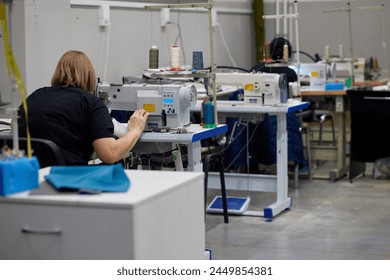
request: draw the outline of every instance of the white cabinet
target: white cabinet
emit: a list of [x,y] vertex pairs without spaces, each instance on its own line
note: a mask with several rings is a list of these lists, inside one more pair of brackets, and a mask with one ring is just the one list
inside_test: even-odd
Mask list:
[[203,173],[192,172],[125,170],[131,181],[131,187],[127,193],[106,193],[94,195],[86,195],[71,193],[59,193],[43,181],[43,175],[48,173],[49,168],[40,170],[41,184],[38,190],[10,197],[0,197],[0,259],[204,259],[205,251],[204,201],[203,192]]

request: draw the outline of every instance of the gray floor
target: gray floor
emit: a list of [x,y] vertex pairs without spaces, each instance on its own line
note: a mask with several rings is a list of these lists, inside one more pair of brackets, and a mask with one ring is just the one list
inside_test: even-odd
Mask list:
[[[346,177],[340,179],[333,183],[328,180],[318,179],[308,180],[304,178],[300,179],[299,188],[295,189],[291,180],[288,194],[293,199],[291,208],[277,216],[269,223],[262,217],[229,215],[229,224],[223,223],[223,216],[218,214],[206,214],[206,247],[212,251],[212,259],[217,260],[360,260],[390,260],[390,179],[374,179],[371,174],[372,166],[368,166],[365,175],[352,182]],[[276,200],[275,193],[250,192],[251,202],[248,208],[253,210],[261,209]],[[216,190],[209,190],[209,202],[220,192]],[[246,196],[246,194],[230,190],[227,195]]]

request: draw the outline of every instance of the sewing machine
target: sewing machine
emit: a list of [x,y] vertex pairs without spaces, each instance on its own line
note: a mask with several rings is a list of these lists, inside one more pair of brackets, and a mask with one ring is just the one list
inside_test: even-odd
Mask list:
[[[302,63],[300,65],[299,72],[301,84],[301,89],[324,90],[327,80],[334,78],[335,72],[335,64],[330,65],[325,63]],[[297,66],[288,66],[291,68],[298,73]]]
[[287,90],[288,86],[287,82],[287,78],[285,74],[256,73],[237,73],[234,72],[230,73],[216,73],[216,83],[224,85],[236,85],[242,87],[244,91],[244,103],[250,105],[274,105],[287,102]]
[[152,129],[164,127],[175,128],[182,127],[190,124],[190,108],[195,106],[197,98],[197,92],[195,86],[191,85],[175,84],[158,84],[132,83],[121,85],[111,85],[107,83],[97,85],[96,95],[105,102],[108,108],[117,110],[132,111],[142,108],[149,112],[147,124],[147,129]]
[[[342,58],[338,57],[332,57],[325,60],[322,60],[321,63],[311,64],[314,65],[327,65],[326,75],[327,73],[327,79],[338,79],[344,80],[352,75],[351,64],[351,59],[343,57]],[[364,81],[371,70],[369,69],[370,65],[367,62],[365,58],[354,58],[354,62],[353,62],[355,81]],[[301,76],[303,71],[302,66],[305,64],[301,64],[300,72]],[[377,66],[371,71],[376,72],[378,67]]]
[[[336,64],[336,74],[335,74],[337,78],[344,78],[344,79],[352,75],[351,64],[351,59],[349,58],[340,59],[338,58],[333,58],[329,60],[332,64],[332,62]],[[354,70],[353,69],[355,81],[365,81],[366,63],[366,59],[364,58],[354,58],[353,64]]]

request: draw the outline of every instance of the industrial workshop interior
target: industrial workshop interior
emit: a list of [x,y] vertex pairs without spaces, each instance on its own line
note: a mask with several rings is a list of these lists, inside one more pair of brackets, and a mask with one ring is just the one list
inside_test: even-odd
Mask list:
[[[390,4],[383,0],[190,0],[55,0],[0,0],[0,140],[2,147],[0,166],[0,260],[377,260],[390,260],[390,137],[387,129],[390,122],[390,89],[389,72]],[[86,121],[80,138],[92,151],[85,165],[73,164],[66,155],[74,148],[66,145],[67,136],[56,136],[52,124],[45,118],[46,106],[30,108],[32,93],[44,87],[66,88],[90,97],[108,117],[109,136],[88,134],[94,120]],[[69,50],[80,51],[89,58],[96,73],[96,86],[91,93],[72,84],[53,84],[57,61]],[[136,112],[144,112],[145,121],[134,146],[115,162],[107,162],[98,149],[102,140],[111,140],[115,143],[128,139]],[[54,109],[59,127],[64,112]],[[72,133],[72,128],[64,125],[61,135]]]

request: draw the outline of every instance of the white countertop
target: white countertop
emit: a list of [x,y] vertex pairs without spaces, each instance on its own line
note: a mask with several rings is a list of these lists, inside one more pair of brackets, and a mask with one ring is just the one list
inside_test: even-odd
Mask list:
[[40,188],[31,191],[16,194],[6,197],[0,197],[0,203],[14,202],[36,204],[51,204],[66,205],[110,207],[123,208],[133,208],[142,202],[153,199],[155,197],[168,193],[172,190],[197,180],[203,180],[204,172],[187,172],[147,170],[125,170],[126,173],[130,180],[130,187],[127,193],[111,193],[107,192],[96,194],[81,194],[73,192],[60,192],[56,190],[44,180],[44,176],[50,172],[50,167],[40,169],[39,174]]

